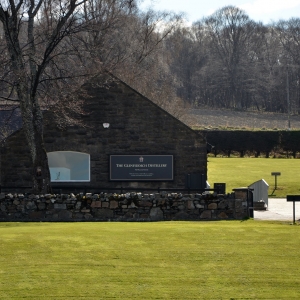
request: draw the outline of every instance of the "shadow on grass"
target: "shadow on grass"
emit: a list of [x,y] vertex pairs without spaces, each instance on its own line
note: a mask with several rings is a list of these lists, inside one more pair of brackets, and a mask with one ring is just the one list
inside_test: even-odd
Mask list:
[[252,220],[252,221],[255,219],[250,217],[246,217],[244,218],[240,221],[241,223],[247,221]]
[[277,196],[275,195],[277,194],[274,195],[274,193],[276,189],[275,187],[273,191],[272,191],[271,195],[268,196]]

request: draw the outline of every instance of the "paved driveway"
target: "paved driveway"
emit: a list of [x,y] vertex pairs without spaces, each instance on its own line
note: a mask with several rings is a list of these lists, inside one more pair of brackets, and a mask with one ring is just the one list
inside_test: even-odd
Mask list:
[[[269,198],[268,201],[269,205],[266,211],[254,211],[254,219],[259,220],[284,220],[293,221],[293,202],[288,202],[287,203],[286,198]],[[295,202],[295,221],[300,220],[300,202]]]

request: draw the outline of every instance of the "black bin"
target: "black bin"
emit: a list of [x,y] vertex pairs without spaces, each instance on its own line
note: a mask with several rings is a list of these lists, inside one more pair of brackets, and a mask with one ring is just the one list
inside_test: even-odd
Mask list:
[[214,190],[219,194],[226,194],[226,183],[214,183]]

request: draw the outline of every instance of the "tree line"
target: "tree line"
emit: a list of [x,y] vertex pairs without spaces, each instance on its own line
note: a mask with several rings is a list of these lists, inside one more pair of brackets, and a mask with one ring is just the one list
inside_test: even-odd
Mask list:
[[[267,25],[251,20],[245,11],[233,6],[227,6],[220,9],[210,16],[202,19],[188,27],[179,26],[165,39],[155,65],[152,66],[151,75],[147,75],[147,80],[151,80],[151,76],[155,75],[155,82],[157,89],[166,87],[168,81],[170,86],[165,91],[173,91],[178,101],[197,107],[205,106],[218,108],[241,109],[252,109],[261,111],[291,113],[299,114],[300,105],[300,17]],[[137,83],[139,89],[145,89],[142,83]],[[144,90],[146,94],[151,94],[148,90]]]

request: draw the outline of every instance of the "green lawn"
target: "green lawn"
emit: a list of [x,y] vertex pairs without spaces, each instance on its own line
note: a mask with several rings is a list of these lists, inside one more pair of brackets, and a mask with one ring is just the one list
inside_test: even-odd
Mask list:
[[300,263],[299,249],[300,241],[299,226],[283,222],[250,221],[190,222],[124,223],[0,223],[0,299],[299,299],[300,291],[299,267]]
[[226,193],[232,192],[232,188],[244,187],[249,185],[258,180],[263,179],[269,184],[269,195],[271,195],[274,189],[275,181],[275,177],[271,176],[271,172],[281,172],[281,176],[277,176],[277,185],[278,189],[274,191],[272,197],[286,197],[287,194],[300,194],[300,159],[286,159],[264,158],[222,158],[208,157],[208,181],[213,189],[213,183],[219,182],[220,183],[226,183]]

